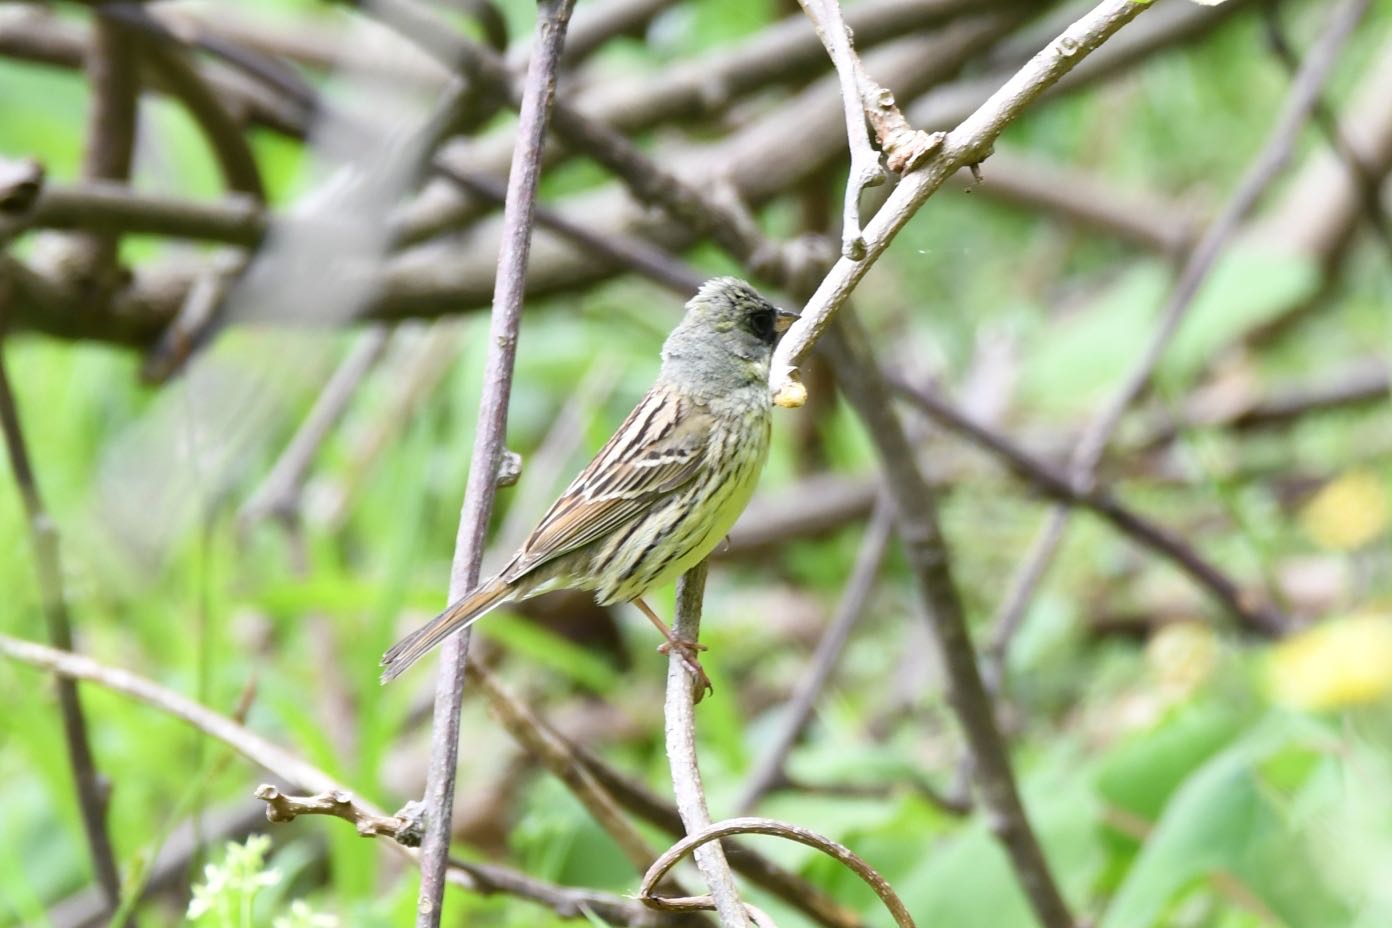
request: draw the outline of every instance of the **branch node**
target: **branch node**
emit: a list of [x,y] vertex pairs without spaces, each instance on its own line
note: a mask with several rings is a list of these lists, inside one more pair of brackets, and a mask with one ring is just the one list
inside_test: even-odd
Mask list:
[[505,448],[502,452],[498,468],[496,482],[497,487],[501,488],[514,486],[520,479],[523,469],[523,457],[518,453]]

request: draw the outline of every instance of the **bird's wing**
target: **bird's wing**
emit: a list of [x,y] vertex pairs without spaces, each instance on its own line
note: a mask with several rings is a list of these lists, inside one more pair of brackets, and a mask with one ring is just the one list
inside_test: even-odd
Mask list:
[[659,383],[642,399],[609,441],[545,515],[502,575],[512,582],[540,565],[592,543],[642,513],[654,499],[693,479],[706,455],[713,418],[700,404],[676,396]]

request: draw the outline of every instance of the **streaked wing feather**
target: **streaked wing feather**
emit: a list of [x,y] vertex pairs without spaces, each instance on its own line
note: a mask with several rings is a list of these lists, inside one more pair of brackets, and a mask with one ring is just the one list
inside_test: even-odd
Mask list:
[[510,582],[546,563],[595,542],[642,513],[654,499],[685,484],[698,473],[707,449],[712,419],[704,409],[689,400],[678,398],[659,385],[648,393],[586,468],[581,472],[542,519],[503,575]]

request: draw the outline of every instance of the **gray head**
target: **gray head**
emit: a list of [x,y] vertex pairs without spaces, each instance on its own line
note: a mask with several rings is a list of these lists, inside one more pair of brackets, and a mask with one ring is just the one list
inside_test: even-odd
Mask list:
[[775,307],[747,283],[732,276],[708,280],[686,305],[686,316],[663,345],[663,377],[695,392],[723,392],[750,384],[768,385],[771,355],[779,336],[798,317]]

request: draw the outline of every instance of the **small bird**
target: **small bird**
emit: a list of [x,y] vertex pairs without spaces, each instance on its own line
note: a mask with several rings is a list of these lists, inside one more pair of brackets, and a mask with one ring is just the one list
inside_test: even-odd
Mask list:
[[684,318],[664,343],[659,378],[606,444],[563,493],[503,569],[385,652],[381,682],[391,681],[440,642],[501,605],[559,589],[592,590],[599,605],[633,601],[667,638],[659,650],[675,649],[704,690],[710,685],[694,654],[702,646],[678,639],[640,597],[647,589],[667,583],[700,562],[723,539],[748,502],[767,457],[771,431],[770,364],[775,342],[797,316],[775,307],[743,280],[724,276],[707,281],[687,304]]

